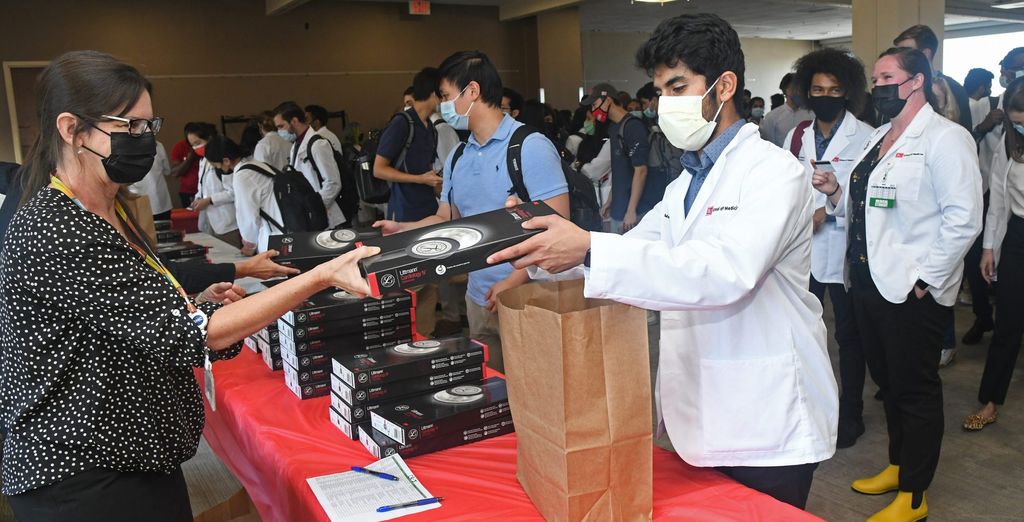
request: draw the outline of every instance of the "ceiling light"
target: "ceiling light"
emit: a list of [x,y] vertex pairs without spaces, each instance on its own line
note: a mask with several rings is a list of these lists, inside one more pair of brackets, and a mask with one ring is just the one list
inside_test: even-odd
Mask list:
[[1015,9],[1024,7],[1024,1],[1006,1],[1002,2],[997,2],[992,5],[993,8],[1004,9]]

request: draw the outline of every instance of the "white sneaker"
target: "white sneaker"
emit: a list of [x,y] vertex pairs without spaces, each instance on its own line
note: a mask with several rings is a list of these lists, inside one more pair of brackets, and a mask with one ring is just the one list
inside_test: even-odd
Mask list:
[[949,365],[954,361],[956,354],[956,348],[949,349],[942,349],[941,352],[939,367],[945,367]]

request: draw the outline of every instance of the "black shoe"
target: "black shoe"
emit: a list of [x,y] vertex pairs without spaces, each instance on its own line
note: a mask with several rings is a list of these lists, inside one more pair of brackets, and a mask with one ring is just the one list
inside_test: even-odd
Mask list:
[[865,428],[863,420],[851,421],[846,421],[846,419],[840,419],[838,430],[838,436],[836,445],[837,449],[842,449],[852,447],[860,436],[865,432]]
[[962,344],[967,345],[975,345],[980,342],[985,332],[992,331],[994,326],[991,323],[987,323],[976,320],[972,326],[964,335],[962,339]]

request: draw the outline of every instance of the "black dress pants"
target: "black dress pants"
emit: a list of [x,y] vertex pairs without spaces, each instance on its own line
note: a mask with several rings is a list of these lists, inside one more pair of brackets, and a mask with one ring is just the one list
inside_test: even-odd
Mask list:
[[[980,264],[982,253],[983,233],[974,242],[965,257],[964,278],[968,283],[972,301],[972,308],[977,322],[986,325],[993,325],[993,310],[989,295],[989,285],[981,275]],[[989,202],[989,193],[985,192],[983,199],[984,208],[983,217],[983,224],[986,219]]]
[[953,308],[937,304],[929,293],[919,300],[912,290],[904,303],[892,304],[881,295],[872,280],[867,265],[850,265],[851,281],[850,296],[869,371],[883,392],[889,442],[889,464],[900,465],[899,485],[900,491],[919,492],[927,490],[933,478],[938,463],[944,427],[942,385],[938,371],[942,339],[953,314]]
[[1000,405],[1004,403],[1024,335],[1024,221],[1021,217],[1013,216],[1009,222],[1003,243],[997,272],[998,282],[996,286],[996,320],[979,392],[978,399],[983,404],[990,402]]
[[833,306],[835,322],[834,336],[839,348],[840,392],[840,418],[852,421],[861,421],[863,413],[863,392],[866,374],[865,361],[861,341],[852,312],[850,298],[843,284],[818,282],[812,275],[810,282],[810,290],[824,306],[824,297],[827,290]]
[[103,468],[95,468],[80,473],[60,482],[17,495],[9,496],[8,500],[18,522],[133,522],[137,521],[156,522],[189,522],[193,520],[186,483],[180,468],[169,474],[153,472],[120,472]]
[[800,465],[771,467],[718,467],[717,470],[749,488],[765,493],[780,501],[794,506],[800,509],[805,509],[815,469],[818,467],[818,462]]

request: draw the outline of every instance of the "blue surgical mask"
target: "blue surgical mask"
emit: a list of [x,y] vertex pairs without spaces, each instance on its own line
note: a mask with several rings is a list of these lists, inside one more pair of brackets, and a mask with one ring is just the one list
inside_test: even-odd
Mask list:
[[297,138],[296,134],[292,132],[285,129],[278,129],[277,133],[281,137],[289,142],[294,143]]
[[[999,83],[1005,90],[1013,80],[1007,80],[1006,77],[1001,75],[999,78]],[[1024,77],[1024,69],[1020,70],[1014,72],[1014,79],[1021,78],[1019,77]]]
[[765,109],[762,107],[753,107],[751,110],[751,116],[755,118],[763,118],[764,116]]
[[643,115],[648,119],[654,120],[657,116],[657,112],[654,109],[649,107],[643,111]]
[[629,114],[634,117],[638,118],[642,118],[643,114],[643,112],[639,110],[634,110],[636,111],[630,111]]
[[1013,127],[1017,132],[1023,136],[1024,136],[1024,124],[1020,123],[1013,123]]
[[443,119],[456,130],[468,130],[469,126],[469,114],[475,102],[473,101],[465,114],[458,114],[455,108],[455,102],[465,91],[468,85],[454,99],[442,102],[439,107],[440,112]]

